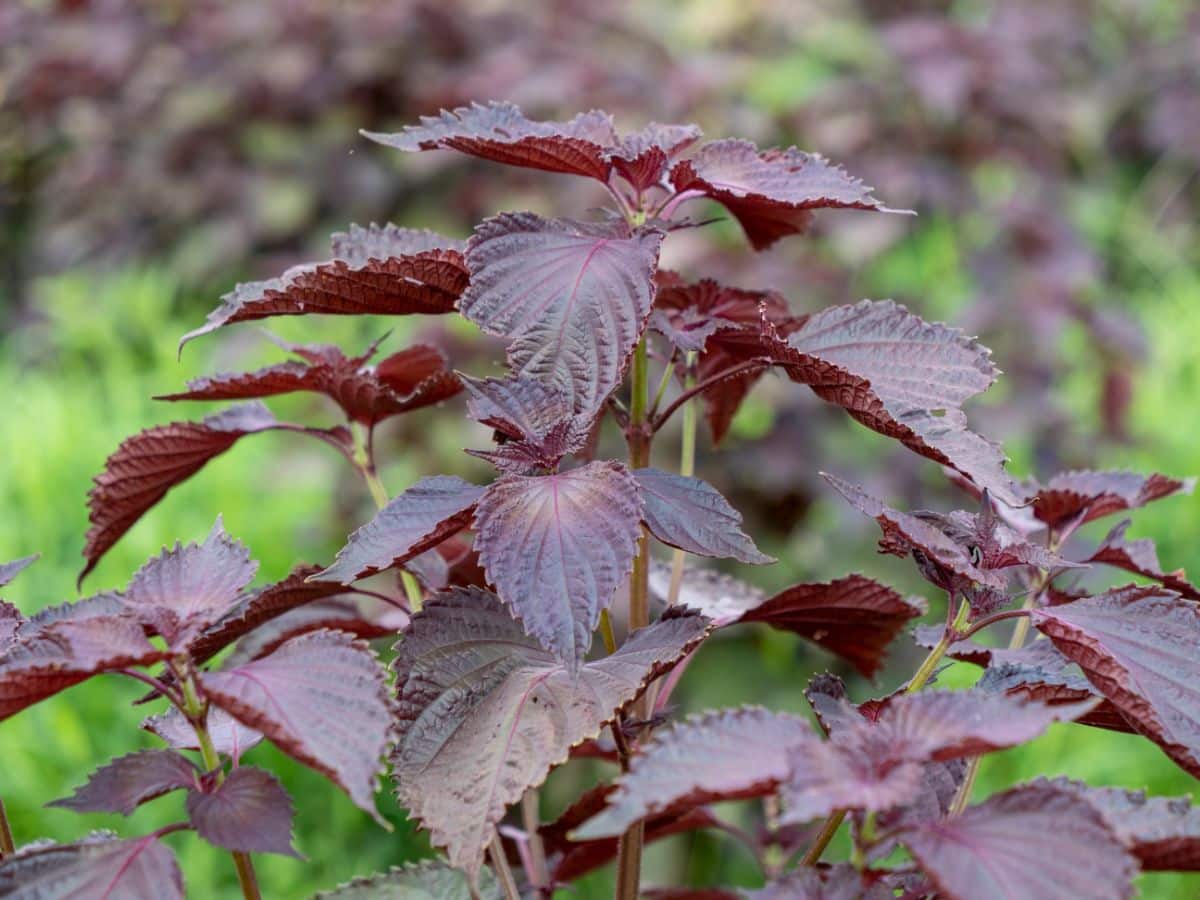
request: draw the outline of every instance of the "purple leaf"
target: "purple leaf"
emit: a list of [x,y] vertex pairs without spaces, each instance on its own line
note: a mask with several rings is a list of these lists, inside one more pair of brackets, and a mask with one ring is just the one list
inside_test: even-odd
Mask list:
[[[263,735],[239,722],[221,708],[212,705],[207,712],[206,726],[215,749],[221,754],[237,759],[248,750],[262,741]],[[167,712],[149,717],[140,724],[142,728],[154,734],[173,748],[200,751],[200,746],[193,727],[179,711],[172,706]]]
[[358,806],[378,818],[373,801],[380,760],[387,742],[391,714],[383,671],[369,647],[341,632],[319,631],[290,640],[272,655],[229,670],[200,673],[200,684],[210,700],[249,727],[262,732],[286,754],[324,774],[344,790]]
[[650,229],[631,230],[622,223],[601,224],[542,218],[529,212],[499,215],[480,224],[468,245],[467,260],[472,282],[460,301],[461,312],[485,331],[508,340],[508,361],[516,376],[537,379],[556,388],[570,399],[572,411],[586,418],[594,416],[621,381],[651,309],[661,232]]
[[629,770],[617,780],[617,789],[602,812],[572,833],[573,841],[620,835],[635,822],[655,815],[680,812],[711,802],[771,795],[790,774],[789,751],[820,742],[807,721],[801,717],[769,711],[758,707],[745,707],[696,715],[659,733],[632,759]]
[[25,848],[0,862],[0,896],[18,900],[184,900],[183,878],[173,853],[153,835],[127,840],[120,840],[107,835],[96,835],[71,844],[46,846],[39,844]]
[[573,417],[569,399],[556,388],[534,379],[520,377],[507,379],[463,380],[469,393],[468,410],[471,417],[493,428],[503,439],[501,446],[494,451],[466,451],[490,461],[505,472],[524,475],[533,469],[555,469],[562,458],[581,449],[588,440],[588,421]]
[[896,439],[915,452],[956,471],[1010,505],[1022,505],[1025,495],[1003,469],[1005,459],[999,447],[970,431],[960,404],[987,389],[998,375],[988,350],[958,330],[939,323],[927,323],[892,301],[862,301],[853,305],[832,307],[815,314],[785,340],[769,333],[763,337],[776,364],[782,367],[793,381],[808,385],[819,397],[846,410],[853,418],[874,431]]
[[858,871],[854,866],[844,863],[821,869],[810,867],[800,867],[767,884],[764,888],[746,893],[745,900],[849,900],[888,900],[895,895],[885,884],[871,882],[867,873]]
[[313,579],[345,584],[402,563],[428,550],[468,525],[474,508],[485,489],[452,476],[425,477],[390,501],[371,521],[351,534],[347,545],[337,554],[334,564]]
[[1178,492],[1191,494],[1195,480],[1181,480],[1155,473],[1148,476],[1125,471],[1072,471],[1053,476],[1034,498],[1033,509],[1038,519],[1057,529],[1071,522],[1079,524],[1129,509],[1140,507]]
[[1132,880],[1137,871],[1135,863],[1097,811],[1085,800],[1066,791],[1040,785],[1027,785],[998,794],[958,815],[906,830],[900,837],[924,871],[932,879],[940,895],[957,900],[1092,900],[1124,900],[1133,896]]
[[144,514],[161,500],[171,488],[187,480],[208,462],[228,449],[243,436],[275,428],[279,425],[266,407],[257,401],[222,411],[199,422],[180,422],[153,427],[125,440],[106,461],[104,471],[95,477],[88,499],[90,528],[87,533],[83,554],[87,563],[79,577],[80,582],[93,569],[100,559]]
[[312,900],[420,900],[503,900],[503,892],[489,869],[483,870],[478,895],[472,894],[466,873],[437,860],[426,860],[419,863],[410,863],[400,867],[394,867],[388,872],[355,879],[331,891],[318,893]]
[[700,138],[702,134],[699,128],[694,125],[663,124],[652,122],[640,130],[623,138],[609,154],[614,169],[639,192],[643,191],[660,184],[666,172],[668,162]]
[[151,627],[166,640],[173,650],[181,649],[230,609],[237,600],[240,593],[253,579],[258,567],[250,558],[248,548],[227,535],[219,516],[204,544],[177,545],[146,562],[134,575],[124,595],[126,607],[145,624]]
[[[791,316],[786,299],[776,292],[749,290],[724,285],[710,278],[689,283],[676,273],[660,269],[656,279],[658,287],[651,324],[677,348],[686,352],[701,352],[706,350],[710,337],[719,332],[730,331],[752,335],[757,339],[764,317],[778,330],[789,332],[801,321]],[[755,339],[754,351],[760,350]]]
[[1156,581],[1190,599],[1200,600],[1200,590],[1187,581],[1185,572],[1181,569],[1171,572],[1164,572],[1159,561],[1153,539],[1126,540],[1125,535],[1131,524],[1131,520],[1124,520],[1112,529],[1101,545],[1087,561],[1116,567]]
[[1062,778],[1056,778],[1046,783],[1051,787],[1072,792],[1088,801],[1101,815],[1117,837],[1137,858],[1142,871],[1200,871],[1200,810],[1194,808],[1190,797],[1147,797],[1144,792],[1113,788],[1092,788],[1083,783]]
[[505,164],[607,180],[610,168],[606,150],[616,144],[617,138],[610,115],[597,110],[581,114],[567,122],[546,122],[529,120],[513,103],[491,101],[486,106],[478,103],[443,112],[437,117],[421,117],[421,126],[407,126],[402,132],[391,134],[362,131],[364,136],[378,143],[408,152],[443,148]]
[[0,599],[0,657],[5,653],[10,645],[16,641],[18,632],[27,620],[16,607]]
[[1162,588],[1128,586],[1091,597],[1033,612],[1033,623],[1071,660],[1078,663],[1093,686],[1112,702],[1132,727],[1161,746],[1165,753],[1189,773],[1200,777],[1200,661],[1195,654],[1196,637],[1200,630],[1200,609]]
[[26,568],[35,562],[39,558],[40,554],[34,554],[6,563],[0,564],[0,587],[4,587],[11,583],[16,576]]
[[129,815],[140,805],[177,789],[190,789],[198,786],[197,769],[190,760],[171,750],[145,750],[119,757],[93,772],[86,784],[77,789],[71,797],[53,801],[49,806],[71,809],[77,812],[108,812]]
[[727,139],[704,144],[695,155],[676,164],[671,173],[671,180],[678,191],[699,191],[725,206],[741,224],[752,246],[757,250],[765,249],[784,236],[806,231],[813,210],[820,208],[848,208],[892,212],[871,196],[870,189],[818,155],[804,153],[793,148],[761,151],[750,141]]
[[149,665],[164,658],[165,652],[151,645],[138,623],[121,617],[98,617],[81,620],[57,622],[11,645],[0,657],[0,721],[27,707],[100,673],[134,666]]
[[96,594],[73,602],[67,602],[43,608],[31,616],[22,624],[19,634],[22,639],[28,638],[35,633],[57,622],[82,620],[103,617],[122,617],[127,611],[123,595],[115,591]]
[[349,233],[333,234],[334,260],[295,266],[276,279],[240,284],[223,297],[220,306],[208,316],[206,324],[186,334],[180,341],[180,348],[193,339],[233,323],[284,315],[320,314],[343,315],[381,314],[385,315],[440,314],[453,311],[458,298],[466,286],[468,278],[462,252],[462,242],[428,232],[388,226],[352,227]]
[[611,462],[595,462],[574,470],[543,476],[504,475],[490,486],[476,509],[475,522],[480,561],[501,599],[521,617],[527,631],[575,672],[583,662],[601,614],[633,567],[642,516],[642,502],[636,481],[620,463]]
[[155,397],[167,401],[196,400],[235,400],[267,397],[297,392],[320,393],[332,399],[352,421],[371,426],[390,417],[438,403],[457,394],[463,388],[456,375],[447,368],[445,356],[434,347],[418,344],[390,356],[374,367],[365,365],[376,345],[360,356],[346,357],[337,347],[293,345],[280,342],[284,348],[306,357],[305,361],[291,361],[250,372],[200,377],[189,382],[188,391]]
[[292,845],[293,806],[287,791],[273,775],[261,769],[250,767],[239,767],[232,770],[225,779],[209,793],[195,792],[188,794],[187,805],[188,816],[200,837],[218,847],[245,853],[272,853],[301,858]]
[[656,676],[668,670],[705,637],[708,621],[695,614],[673,615],[635,633],[613,655],[581,665],[574,674],[526,633],[494,595],[477,589],[457,589],[432,597],[399,645],[395,668],[400,700],[393,763],[399,799],[431,833],[433,844],[446,848],[451,864],[476,874],[494,825],[527,788],[539,785],[551,769],[568,759],[570,748],[592,738]]
[[645,506],[644,520],[649,530],[657,539],[670,546],[703,556],[733,558],[747,564],[764,565],[777,561],[758,550],[753,541],[741,531],[742,516],[710,485],[700,479],[671,474],[654,468],[643,468],[633,471]]

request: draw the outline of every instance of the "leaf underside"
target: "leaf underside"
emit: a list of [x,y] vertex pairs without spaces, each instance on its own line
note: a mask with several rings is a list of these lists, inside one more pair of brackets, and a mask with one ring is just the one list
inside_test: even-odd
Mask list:
[[105,898],[109,900],[184,900],[183,878],[173,853],[153,835],[127,840],[98,835],[67,845],[31,846],[0,862],[0,896],[17,900],[80,900],[84,898]]

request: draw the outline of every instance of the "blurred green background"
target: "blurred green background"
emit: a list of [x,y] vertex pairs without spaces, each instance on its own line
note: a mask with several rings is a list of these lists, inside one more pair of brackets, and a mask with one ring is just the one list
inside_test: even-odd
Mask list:
[[[239,278],[272,276],[297,260],[324,256],[327,234],[353,221],[388,220],[465,235],[476,220],[503,208],[579,214],[603,197],[562,177],[494,168],[439,155],[400,158],[355,137],[360,126],[384,130],[469,99],[516,99],[531,115],[561,116],[603,105],[628,129],[648,119],[699,121],[709,136],[740,135],[822,152],[866,179],[888,205],[918,209],[918,220],[826,213],[813,234],[753,257],[729,222],[674,237],[666,262],[696,276],[715,270],[748,286],[780,288],[800,310],[884,295],[979,334],[1008,376],[969,411],[982,432],[1005,443],[1016,474],[1047,476],[1062,466],[1120,467],[1185,475],[1200,471],[1195,403],[1200,393],[1200,252],[1196,224],[1200,201],[1200,18],[1188,2],[850,4],[705,0],[634,4],[441,2],[435,4],[16,2],[0,11],[0,158],[2,214],[0,485],[0,560],[40,552],[43,559],[4,591],[25,612],[75,597],[90,480],[122,438],[152,424],[207,413],[151,401],[197,374],[276,361],[280,355],[252,325],[200,340],[176,358],[176,343]],[[763,381],[720,449],[701,441],[701,472],[731,497],[780,566],[743,574],[770,588],[862,570],[915,593],[926,589],[902,561],[874,555],[874,524],[854,518],[815,476],[820,468],[855,478],[906,506],[962,504],[935,470],[776,379]],[[170,495],[123,538],[84,585],[87,592],[117,587],[164,543],[203,537],[217,513],[262,563],[261,580],[280,578],[299,560],[325,561],[371,510],[368,496],[331,450],[286,434],[252,436]],[[100,826],[135,835],[181,816],[181,798],[160,799],[127,820],[41,808],[77,785],[91,768],[154,739],[140,731],[139,685],[105,677],[0,724],[0,788],[19,840],[72,839]],[[308,862],[265,856],[256,860],[267,897],[297,897],[429,852],[384,790],[380,806],[397,831],[385,834],[321,778],[264,745],[250,759],[280,773],[298,803],[297,842]],[[857,700],[892,688],[920,655],[902,639],[878,685],[864,684],[820,652],[782,635],[750,631],[711,643],[677,694],[682,711],[749,702],[804,711],[802,688],[815,670],[845,675]],[[1195,782],[1146,741],[1075,726],[1058,726],[1040,740],[985,761],[976,797],[1041,774],[1190,795]],[[482,371],[497,355],[460,322],[275,319],[270,330],[293,341],[340,342],[352,350],[390,329],[389,348],[419,337],[445,346],[464,370]],[[459,449],[472,440],[451,413],[424,409],[386,431],[384,480],[394,493],[428,472],[482,473]],[[757,884],[754,863],[720,834],[671,838],[648,851],[648,883]],[[1166,568],[1189,565],[1200,535],[1197,499],[1185,496],[1137,513],[1133,536],[1154,536]],[[229,858],[182,834],[174,837],[192,897],[231,897],[237,888]],[[1200,886],[1195,876],[1151,875],[1140,881],[1146,897],[1194,897]],[[580,773],[567,767],[544,792],[548,817],[566,805]],[[272,403],[280,414],[330,424],[331,410],[310,400]],[[610,896],[609,874],[587,878],[578,897]],[[975,671],[955,666],[942,679],[967,685]],[[674,460],[673,435],[655,449],[663,466]],[[743,805],[729,812],[752,827],[757,811]]]

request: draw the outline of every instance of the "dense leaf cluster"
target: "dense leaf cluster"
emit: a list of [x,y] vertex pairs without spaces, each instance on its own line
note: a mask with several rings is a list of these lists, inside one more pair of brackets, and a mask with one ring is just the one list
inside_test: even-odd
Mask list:
[[[866,300],[799,316],[779,293],[692,280],[658,267],[662,242],[695,223],[680,216],[684,204],[707,199],[731,213],[756,249],[804,232],[817,209],[888,211],[858,180],[816,155],[724,139],[702,143],[696,126],[655,124],[623,136],[600,110],[563,122],[532,121],[507,102],[460,108],[374,140],[409,153],[444,148],[514,166],[575,175],[601,184],[613,206],[587,221],[505,212],[483,221],[466,242],[388,226],[353,229],[334,238],[334,258],[233,290],[192,338],[242,321],[299,314],[458,314],[506,343],[507,375],[486,379],[452,372],[438,349],[418,344],[370,364],[377,346],[351,358],[335,347],[283,345],[297,358],[262,370],[205,377],[162,399],[239,401],[205,420],[154,427],[122,443],[95,481],[83,576],[167,492],[245,436],[276,429],[314,437],[337,449],[362,476],[380,507],[327,566],[301,565],[285,580],[255,591],[250,554],[217,524],[203,544],[177,545],[144,564],[125,589],[50,608],[30,618],[0,606],[0,718],[106,672],[141,679],[167,707],[144,722],[167,746],[114,759],[57,806],[125,813],[170,791],[186,791],[187,820],[130,841],[98,834],[74,843],[5,848],[0,887],[11,897],[181,897],[182,877],[162,838],[185,829],[233,853],[246,897],[259,896],[250,854],[291,853],[292,801],[272,775],[241,760],[262,739],[326,776],[370,815],[384,759],[402,804],[445,853],[445,862],[397,870],[336,890],[340,898],[420,891],[437,896],[543,896],[617,857],[619,898],[638,897],[642,844],[690,828],[726,828],[763,864],[762,897],[1128,898],[1137,870],[1200,866],[1200,831],[1188,802],[1040,780],[969,805],[981,757],[1032,740],[1055,722],[1141,733],[1187,772],[1200,775],[1196,588],[1118,525],[1097,549],[1070,542],[1080,526],[1192,488],[1160,474],[1068,471],[1037,485],[1010,477],[999,445],[974,431],[962,406],[998,377],[987,350],[955,328],[925,321],[894,302]],[[945,622],[913,631],[931,652],[904,686],[857,704],[834,676],[817,676],[806,691],[821,731],[802,718],[747,705],[671,723],[670,696],[692,657],[715,632],[756,623],[800,635],[874,676],[892,643],[927,607],[863,575],[791,586],[769,597],[736,579],[687,564],[688,555],[769,565],[728,500],[684,465],[678,475],[649,465],[652,440],[678,410],[704,402],[715,441],[763,372],[775,371],[942,468],[973,509],[904,512],[833,474],[828,484],[881,527],[880,551],[910,559],[947,600]],[[389,500],[376,472],[374,434],[379,422],[462,394],[468,418],[493,430],[492,445],[467,451],[495,465],[489,484],[432,475]],[[618,762],[620,775],[584,795],[555,822],[541,822],[537,790],[552,769],[588,754]],[[261,399],[297,391],[325,395],[346,424],[322,429],[274,419]],[[969,691],[927,690],[944,658],[969,659],[984,671]],[[755,836],[722,822],[714,803],[760,798],[766,824]],[[1155,582],[1090,593],[1080,578],[1091,565],[1121,568]],[[848,818],[854,847],[850,863],[821,864],[828,841]],[[597,435],[615,424],[628,443],[627,460],[597,458]],[[1006,650],[976,642],[975,634],[1009,618],[1019,621]],[[363,638],[398,637],[389,673]],[[653,559],[656,544],[671,549],[671,565]],[[4,566],[5,582],[30,561]],[[504,823],[519,804],[522,825]]]

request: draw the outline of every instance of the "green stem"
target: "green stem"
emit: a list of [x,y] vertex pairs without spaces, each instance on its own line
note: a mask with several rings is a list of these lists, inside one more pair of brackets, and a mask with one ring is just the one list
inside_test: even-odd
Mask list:
[[610,615],[608,609],[602,609],[600,617],[600,629],[606,652],[609,656],[617,651],[617,645]]
[[15,845],[13,835],[3,802],[4,801],[0,800],[0,860],[15,852]]
[[[952,642],[955,634],[965,621],[969,613],[969,603],[963,601],[951,626],[945,630],[941,639],[930,651],[904,690],[904,693],[913,693],[920,690],[925,685]],[[801,865],[815,867],[845,818],[846,810],[838,810],[829,816],[814,842],[804,856]]]
[[[207,704],[199,697],[192,672],[180,665],[176,673],[180,680],[184,702],[183,712],[191,724],[196,735],[204,767],[207,772],[216,772],[216,782],[219,786],[225,780],[221,760],[206,726]],[[237,851],[231,851],[244,900],[263,900],[250,854]]]

